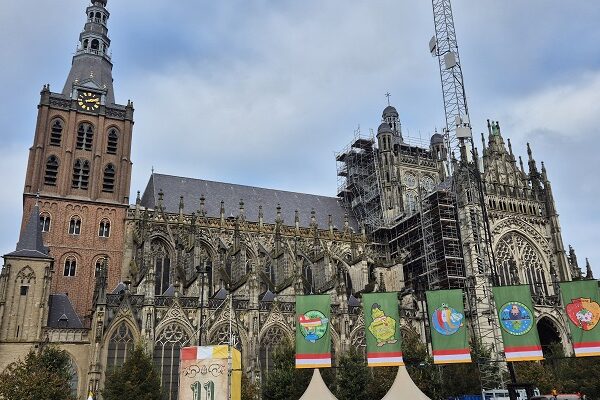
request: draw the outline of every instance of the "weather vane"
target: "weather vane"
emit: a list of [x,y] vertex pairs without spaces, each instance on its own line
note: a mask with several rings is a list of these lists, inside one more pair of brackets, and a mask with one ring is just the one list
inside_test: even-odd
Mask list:
[[388,91],[385,95],[387,98],[388,106],[390,106],[390,99],[391,95]]

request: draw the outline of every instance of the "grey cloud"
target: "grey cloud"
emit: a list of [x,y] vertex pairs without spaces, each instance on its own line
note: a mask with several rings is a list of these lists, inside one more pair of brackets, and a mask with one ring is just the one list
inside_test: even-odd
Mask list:
[[[383,93],[390,91],[406,132],[426,137],[444,121],[437,66],[426,49],[433,30],[430,2],[385,0],[344,2],[340,0],[320,1],[173,1],[111,0],[109,4],[116,94],[119,101],[134,100],[136,107],[133,159],[135,164],[132,191],[144,188],[152,166],[161,172],[246,184],[332,195],[336,188],[334,152],[348,143],[359,123],[364,134],[377,127],[385,100]],[[559,204],[566,242],[573,242],[581,255],[600,261],[600,253],[586,236],[599,221],[588,218],[598,193],[588,188],[589,172],[599,167],[584,139],[590,136],[599,119],[589,76],[600,70],[600,60],[594,52],[600,35],[598,6],[544,0],[518,1],[454,1],[453,3],[470,106],[476,130],[484,129],[486,118],[498,119],[522,154],[525,140],[532,140],[537,158],[546,160]],[[10,160],[24,171],[27,148],[31,145],[35,120],[35,106],[42,83],[51,82],[54,89],[62,87],[76,40],[83,23],[83,2],[22,0],[0,4],[0,33],[13,39],[0,42],[0,54],[11,54],[11,63],[0,63],[0,85],[13,95],[0,97],[0,136],[11,149],[0,149],[0,158]],[[3,196],[14,200],[5,206],[20,208],[22,178],[11,176],[11,184]],[[18,231],[5,229],[0,238],[0,247],[12,250]],[[557,101],[559,88],[570,90],[567,103]],[[12,210],[5,218],[17,228],[20,220]]]

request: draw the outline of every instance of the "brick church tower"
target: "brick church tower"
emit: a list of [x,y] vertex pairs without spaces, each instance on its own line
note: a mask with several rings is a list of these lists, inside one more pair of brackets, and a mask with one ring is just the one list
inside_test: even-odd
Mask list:
[[86,10],[86,22],[79,38],[79,44],[67,80],[61,93],[51,92],[49,85],[45,85],[42,90],[33,145],[30,149],[24,192],[23,228],[38,198],[44,242],[55,261],[55,272],[52,284],[52,293],[67,293],[80,317],[87,315],[90,309],[97,267],[107,262],[109,285],[115,286],[120,280],[124,234],[124,221],[129,203],[130,180],[132,163],[130,159],[134,110],[131,101],[126,106],[115,103],[107,22],[110,15],[106,8],[107,0],[93,0]]

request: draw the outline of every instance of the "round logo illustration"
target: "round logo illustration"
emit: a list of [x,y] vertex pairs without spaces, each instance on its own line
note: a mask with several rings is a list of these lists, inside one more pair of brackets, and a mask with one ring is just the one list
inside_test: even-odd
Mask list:
[[517,336],[523,335],[530,331],[533,325],[532,313],[525,305],[519,302],[508,302],[502,306],[499,315],[501,325],[509,334]]
[[302,334],[307,341],[314,343],[323,337],[327,331],[329,321],[322,312],[315,310],[311,310],[300,316],[298,318],[301,331]]
[[435,330],[441,334],[447,336],[455,334],[463,324],[464,316],[463,314],[443,303],[443,304],[432,313],[432,324]]
[[572,302],[566,305],[566,311],[569,318],[574,325],[585,331],[589,331],[595,328],[600,320],[600,305],[589,298],[577,298],[570,301]]

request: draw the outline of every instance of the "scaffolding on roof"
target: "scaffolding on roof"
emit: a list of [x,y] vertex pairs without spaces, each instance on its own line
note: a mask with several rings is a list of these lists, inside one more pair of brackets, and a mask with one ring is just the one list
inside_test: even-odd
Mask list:
[[338,197],[342,199],[346,206],[350,208],[360,224],[369,232],[382,225],[382,210],[378,160],[373,133],[368,137],[362,136],[356,131],[354,139],[345,149],[336,154],[338,185]]

